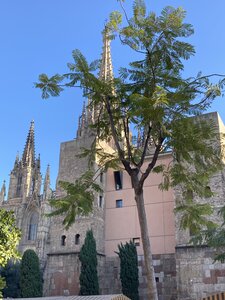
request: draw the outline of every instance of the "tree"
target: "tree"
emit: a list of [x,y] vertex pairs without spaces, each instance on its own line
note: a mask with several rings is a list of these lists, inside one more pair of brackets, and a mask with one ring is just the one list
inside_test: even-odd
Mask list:
[[25,298],[34,297],[41,297],[42,295],[42,277],[39,264],[39,259],[37,255],[34,251],[29,249],[24,252],[21,263],[20,280],[20,282],[21,296]]
[[[200,72],[196,77],[184,78],[184,61],[189,59],[195,52],[194,47],[183,40],[193,34],[192,25],[184,23],[185,13],[181,8],[166,7],[158,17],[155,13],[147,13],[145,4],[143,0],[135,0],[133,6],[133,16],[129,19],[124,9],[122,0],[120,2],[127,24],[122,27],[122,14],[114,11],[110,16],[110,20],[105,29],[105,33],[109,38],[119,36],[121,43],[130,47],[131,53],[135,52],[138,59],[130,62],[129,66],[120,70],[120,77],[104,81],[96,76],[96,70],[100,64],[95,62],[90,65],[79,50],[73,50],[73,56],[74,62],[68,64],[70,71],[62,75],[55,75],[49,78],[46,74],[41,74],[35,87],[42,88],[42,97],[46,99],[50,96],[58,96],[67,87],[81,87],[90,100],[89,106],[97,115],[91,127],[96,133],[95,148],[90,149],[90,153],[95,152],[100,157],[99,162],[102,168],[113,167],[121,167],[129,174],[134,191],[140,225],[147,277],[149,299],[158,299],[144,202],[143,189],[144,182],[151,172],[163,173],[163,181],[159,188],[166,189],[179,185],[183,193],[183,198],[180,210],[183,215],[183,228],[192,224],[203,224],[207,227],[212,227],[212,223],[207,221],[207,215],[212,211],[208,204],[199,205],[196,213],[191,214],[196,207],[188,196],[190,190],[200,197],[204,197],[209,178],[221,167],[220,153],[213,146],[213,139],[216,139],[215,128],[211,122],[207,122],[197,117],[209,108],[216,96],[221,95],[221,89],[224,85],[224,77],[220,79],[217,84],[211,84],[210,79],[215,75],[203,76]],[[168,166],[157,164],[160,153],[167,151],[173,149],[174,163]],[[108,152],[97,145],[102,141],[114,140],[114,152]],[[130,138],[130,130],[132,126],[136,132],[136,142],[132,142]],[[150,154],[150,159],[145,167],[146,157]]]
[[81,263],[80,284],[80,295],[98,295],[99,293],[99,288],[97,270],[97,258],[96,243],[93,234],[92,230],[88,230],[86,234],[84,245],[82,247],[79,255],[79,259]]
[[122,244],[118,245],[119,252],[116,253],[119,255],[120,261],[120,277],[122,286],[122,290],[123,294],[130,298],[132,300],[137,300],[139,299],[138,288],[139,284],[138,275],[138,263],[136,247],[133,242],[129,241],[131,242],[125,244],[125,245]]
[[3,290],[3,297],[5,298],[9,297],[14,298],[19,298],[20,296],[19,277],[20,279],[20,263],[14,263],[11,261],[9,261],[7,265],[1,270],[1,276],[3,276],[5,278],[6,284],[5,288]]
[[[11,211],[7,211],[3,209],[0,209],[0,267],[5,267],[9,259],[19,259],[20,257],[19,253],[17,250],[17,245],[19,244],[20,236],[21,238],[21,233],[19,229],[15,226],[15,222],[14,213]],[[0,277],[0,290],[4,289],[5,283],[4,278]],[[0,295],[1,297],[1,293],[0,291]]]

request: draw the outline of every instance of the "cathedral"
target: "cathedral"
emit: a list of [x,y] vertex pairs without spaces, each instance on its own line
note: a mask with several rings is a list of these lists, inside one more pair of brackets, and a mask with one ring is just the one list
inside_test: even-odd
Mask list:
[[[95,193],[92,213],[88,217],[78,216],[75,223],[66,231],[62,224],[63,216],[45,217],[51,210],[48,200],[62,196],[63,192],[58,183],[62,181],[74,182],[78,178],[88,169],[88,161],[84,158],[77,158],[84,148],[90,148],[95,138],[95,134],[89,127],[94,117],[94,112],[84,105],[83,110],[78,122],[77,136],[74,140],[61,143],[60,149],[59,168],[55,192],[50,188],[50,169],[48,165],[45,175],[42,194],[42,178],[40,162],[40,157],[35,156],[35,134],[34,121],[31,122],[22,157],[17,155],[11,172],[7,199],[5,199],[6,186],[4,182],[0,194],[0,204],[3,208],[14,211],[17,223],[22,232],[22,236],[19,247],[21,253],[28,249],[33,249],[39,257],[44,279],[44,296],[77,295],[79,291],[79,280],[80,266],[78,255],[88,229],[92,229],[96,240],[98,256],[98,274],[101,294],[114,294],[122,292],[119,276],[119,259],[116,253],[118,244],[133,240],[137,248],[139,265],[140,294],[142,299],[146,299],[146,283],[141,236],[133,191],[129,176],[123,171],[110,169],[98,176],[98,183],[102,188],[102,193]],[[156,282],[160,300],[184,299],[186,300],[199,299],[207,294],[220,290],[225,290],[225,265],[218,263],[213,263],[213,251],[205,246],[195,248],[189,244],[190,232],[179,230],[179,219],[174,215],[175,199],[181,197],[179,188],[167,191],[159,190],[158,186],[162,180],[162,174],[151,174],[146,180],[144,188],[145,204],[152,248]],[[210,188],[216,194],[208,200],[217,209],[224,204],[225,192],[225,168],[211,179]],[[109,39],[104,35],[100,75],[101,80],[108,80],[113,78],[113,72]],[[220,133],[225,133],[225,126],[217,113],[209,113],[203,117],[212,120]],[[159,158],[160,162],[166,165],[172,163],[172,152],[161,153]],[[97,160],[92,166],[94,171],[99,173]],[[222,141],[218,139],[216,147],[222,148]],[[105,143],[101,145],[110,149],[111,145]]]

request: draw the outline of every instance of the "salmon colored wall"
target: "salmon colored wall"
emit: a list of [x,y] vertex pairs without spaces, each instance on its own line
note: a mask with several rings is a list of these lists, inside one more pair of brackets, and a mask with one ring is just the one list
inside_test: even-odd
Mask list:
[[[114,170],[108,170],[106,177],[105,208],[105,254],[108,256],[116,256],[115,252],[119,243],[124,243],[134,238],[140,237],[140,231],[136,207],[133,190],[131,186],[130,178],[124,170],[123,175],[123,190],[115,190],[114,175]],[[146,180],[144,187],[144,195],[151,245],[153,254],[158,254],[175,253],[175,230],[174,215],[173,211],[174,207],[174,198],[172,190],[166,191],[159,190],[158,187],[162,180],[162,174],[151,174]],[[166,154],[161,157],[158,163],[169,164],[172,158],[171,154]],[[116,208],[116,200],[121,199],[123,200],[123,208]],[[142,254],[143,252],[142,246],[137,246],[138,254]]]

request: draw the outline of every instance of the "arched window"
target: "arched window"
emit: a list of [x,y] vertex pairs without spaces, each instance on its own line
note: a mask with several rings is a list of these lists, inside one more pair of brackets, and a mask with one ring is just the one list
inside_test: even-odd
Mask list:
[[61,246],[65,246],[66,244],[66,236],[64,235],[62,236],[61,237]]
[[80,234],[76,234],[75,237],[75,245],[79,245],[80,243]]
[[16,197],[21,197],[22,185],[22,177],[21,173],[18,177],[17,184],[16,193]]
[[38,213],[34,212],[34,214],[33,212],[30,218],[29,225],[28,240],[36,240],[37,235],[38,219]]

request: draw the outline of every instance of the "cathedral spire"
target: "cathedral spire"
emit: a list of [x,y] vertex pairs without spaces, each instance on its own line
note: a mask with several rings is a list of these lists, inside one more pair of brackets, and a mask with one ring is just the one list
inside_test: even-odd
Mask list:
[[24,166],[27,165],[31,164],[32,166],[35,162],[35,149],[34,132],[34,121],[32,121],[30,127],[27,138],[23,154],[22,158],[22,162]]
[[103,47],[101,63],[100,70],[99,78],[103,81],[107,81],[108,82],[112,81],[114,77],[113,75],[113,71],[111,55],[110,42],[111,42],[109,34],[109,31],[106,26],[103,32]]
[[6,193],[6,189],[5,180],[4,180],[0,193],[0,203],[2,203],[5,199]]
[[46,171],[44,182],[43,196],[43,200],[46,200],[51,198],[52,192],[52,191],[50,187],[50,165],[48,164]]

